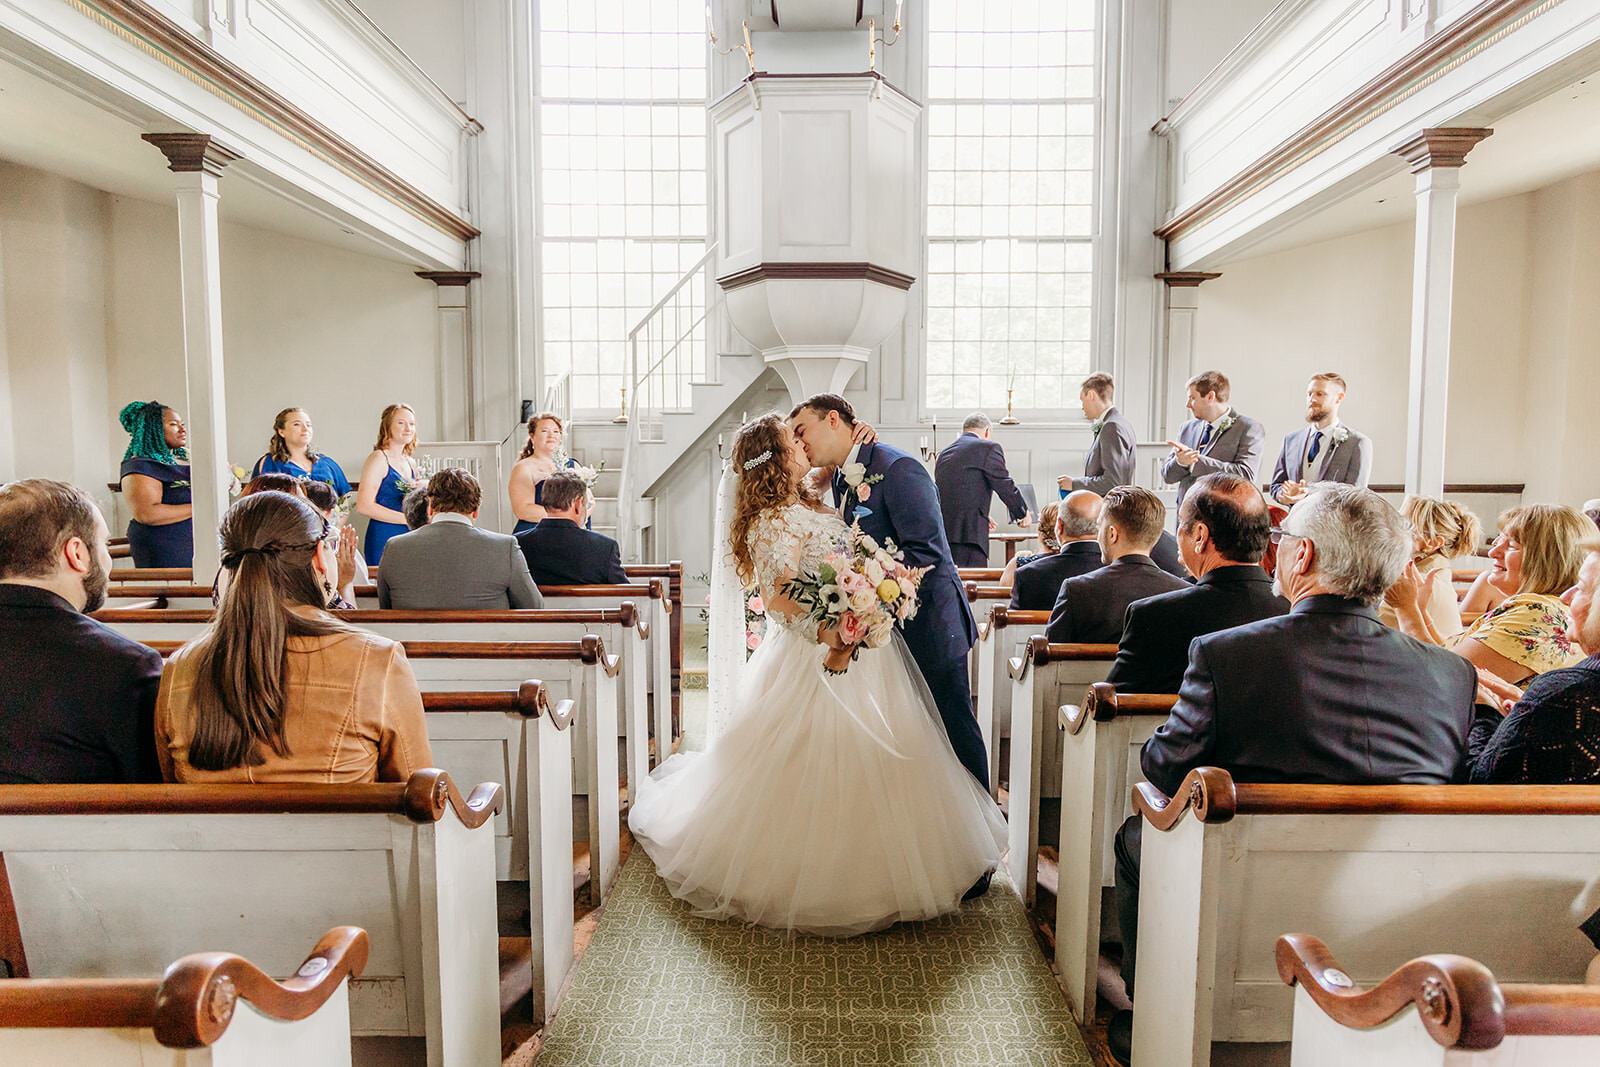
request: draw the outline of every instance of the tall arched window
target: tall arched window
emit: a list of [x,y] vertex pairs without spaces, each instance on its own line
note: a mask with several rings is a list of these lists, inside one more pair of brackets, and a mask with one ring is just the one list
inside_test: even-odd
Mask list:
[[1077,398],[1076,382],[1090,371],[1096,127],[1097,4],[1092,0],[1023,3],[1018,0],[929,0],[927,362],[925,404],[932,410],[1005,407],[1009,385],[1019,410],[1071,407]]
[[706,117],[707,51],[703,0],[543,0],[539,5],[539,141],[542,338],[546,381],[570,372],[574,410],[616,410],[627,382],[627,332],[705,251],[707,238]]

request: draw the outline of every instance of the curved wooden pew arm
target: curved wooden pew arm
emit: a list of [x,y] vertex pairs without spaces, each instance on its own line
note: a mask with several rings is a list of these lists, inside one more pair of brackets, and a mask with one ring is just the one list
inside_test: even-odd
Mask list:
[[1116,658],[1118,646],[1113,644],[1051,643],[1043,635],[1036,635],[1031,638],[1021,657],[1013,657],[1008,660],[1008,673],[1013,679],[1022,680],[1031,666],[1042,666],[1054,662],[1086,660],[1110,660]]
[[1110,682],[1098,682],[1089,685],[1080,705],[1062,705],[1059,710],[1060,725],[1073,735],[1079,733],[1088,718],[1100,722],[1112,721],[1120,714],[1170,713],[1177,700],[1177,694],[1119,694]]
[[347,925],[326,932],[293,976],[280,983],[240,956],[218,952],[192,954],[171,964],[161,979],[17,979],[0,983],[0,1026],[27,1028],[150,1028],[162,1046],[184,1049],[207,1047],[222,1038],[242,998],[263,1015],[286,1022],[306,1019],[324,1005],[345,979],[361,975],[367,964],[370,944],[365,930]]

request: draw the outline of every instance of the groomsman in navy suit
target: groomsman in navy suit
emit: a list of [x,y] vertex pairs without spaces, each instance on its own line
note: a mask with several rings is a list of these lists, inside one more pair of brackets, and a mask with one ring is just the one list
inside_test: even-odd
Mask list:
[[1307,388],[1307,426],[1287,436],[1277,462],[1269,493],[1272,499],[1291,507],[1306,495],[1308,485],[1317,482],[1337,482],[1364,488],[1368,485],[1372,461],[1372,444],[1369,438],[1345,426],[1339,419],[1339,408],[1346,396],[1346,381],[1337,373],[1325,372],[1312,376]]
[[1086,489],[1103,496],[1113,487],[1133,483],[1136,463],[1135,447],[1137,438],[1133,424],[1113,406],[1114,380],[1110,374],[1096,373],[1083,380],[1080,392],[1080,406],[1092,425],[1093,441],[1086,456],[1084,476],[1076,478],[1064,475],[1057,479],[1062,498],[1072,491]]
[[1254,483],[1259,469],[1266,429],[1260,422],[1238,413],[1229,403],[1230,382],[1218,371],[1205,371],[1188,381],[1186,407],[1194,417],[1180,428],[1178,440],[1166,442],[1174,449],[1160,468],[1164,482],[1178,484],[1177,510],[1181,514],[1182,502],[1197,479],[1214,474],[1230,474]]
[[1002,447],[990,438],[992,421],[980,411],[965,418],[962,434],[937,456],[934,473],[945,531],[957,567],[984,567],[988,565],[989,537],[993,524],[989,518],[991,496],[998,495],[1006,505],[1011,520],[1024,527],[1029,525],[1030,517],[1026,501],[1008,472]]

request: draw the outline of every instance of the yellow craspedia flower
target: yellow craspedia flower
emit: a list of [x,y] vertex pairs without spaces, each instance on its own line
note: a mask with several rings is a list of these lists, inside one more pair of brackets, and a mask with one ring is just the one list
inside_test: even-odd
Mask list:
[[249,472],[242,467],[235,466],[230,470],[234,477],[242,481],[247,480],[249,476]]
[[880,600],[887,602],[891,602],[898,598],[902,592],[898,582],[892,579],[884,579],[876,588],[876,592]]

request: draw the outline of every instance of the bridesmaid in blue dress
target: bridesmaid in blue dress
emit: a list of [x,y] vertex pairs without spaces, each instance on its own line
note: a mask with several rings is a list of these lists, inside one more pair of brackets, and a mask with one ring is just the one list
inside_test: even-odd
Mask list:
[[422,479],[414,458],[417,440],[415,413],[408,404],[390,404],[382,413],[378,438],[374,450],[364,462],[360,479],[356,510],[369,519],[363,547],[363,554],[369,566],[379,565],[385,545],[391,538],[409,531],[401,507],[407,491]]
[[[531,417],[527,424],[528,439],[519,459],[510,471],[508,493],[513,513],[518,520],[512,532],[518,535],[535,528],[545,516],[542,497],[542,483],[562,465],[558,458],[563,440],[563,427],[560,417],[550,412],[541,412]],[[578,466],[575,460],[568,458],[563,466],[570,469]]]
[[341,497],[350,491],[350,485],[341,467],[329,457],[315,452],[311,447],[313,432],[312,420],[304,409],[290,407],[280,411],[275,419],[268,452],[259,459],[252,470],[252,476],[270,473],[280,473],[330,484]]
[[193,565],[193,542],[190,468],[186,450],[187,432],[180,414],[160,402],[128,403],[119,414],[119,421],[131,436],[120,470],[120,486],[133,516],[126,529],[135,568],[185,568]]

